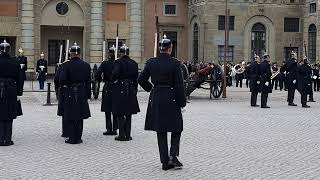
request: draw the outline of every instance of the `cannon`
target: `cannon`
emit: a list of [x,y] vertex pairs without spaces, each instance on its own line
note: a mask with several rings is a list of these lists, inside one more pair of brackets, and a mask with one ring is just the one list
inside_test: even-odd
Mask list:
[[[188,76],[184,76],[185,89],[186,95],[189,99],[192,92],[197,89],[205,89],[209,90],[209,96],[211,100],[213,96],[215,99],[220,97],[223,91],[223,78],[224,74],[222,69],[220,65],[213,64],[209,64],[208,66],[202,69],[195,72],[189,73],[188,70],[183,70],[188,72]],[[209,85],[209,87],[204,87],[204,85]],[[186,68],[185,66],[181,68]]]

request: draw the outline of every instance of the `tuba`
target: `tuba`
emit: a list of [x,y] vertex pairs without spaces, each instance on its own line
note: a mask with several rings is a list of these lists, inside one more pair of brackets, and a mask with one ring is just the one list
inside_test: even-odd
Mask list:
[[240,74],[244,73],[245,69],[245,67],[241,64],[236,64],[233,68],[236,74]]

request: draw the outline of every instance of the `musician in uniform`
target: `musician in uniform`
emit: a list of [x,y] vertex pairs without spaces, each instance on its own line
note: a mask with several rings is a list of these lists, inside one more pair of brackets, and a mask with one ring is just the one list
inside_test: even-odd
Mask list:
[[299,65],[297,68],[298,91],[300,92],[301,96],[301,103],[303,108],[309,108],[311,107],[307,105],[307,94],[310,94],[310,91],[312,91],[312,84],[311,73],[312,75],[311,69],[308,65],[308,60],[306,56],[299,64]]
[[315,64],[312,69],[313,79],[312,78],[313,84],[313,90],[315,91],[319,91],[320,87],[318,86],[320,85],[319,81],[320,83],[319,79],[320,77],[319,72],[319,68],[318,64]]
[[[103,61],[95,75],[95,79],[99,82],[104,81],[104,85],[102,93],[102,97],[101,110],[103,112],[105,112],[106,130],[103,134],[104,135],[117,135],[117,133],[118,125],[117,120],[113,114],[112,116],[112,91],[113,87],[112,76],[112,72],[114,67],[115,61],[115,55],[116,48],[113,46],[109,48],[108,53],[108,59],[107,61]],[[103,78],[102,80],[102,76],[103,74]]]
[[76,43],[70,48],[71,60],[64,63],[62,67],[60,78],[60,84],[65,87],[64,103],[64,107],[63,116],[68,123],[69,138],[64,142],[71,144],[77,144],[82,143],[83,121],[91,116],[88,101],[91,97],[91,69],[89,64],[81,59],[80,60],[80,55],[81,51],[80,47]]
[[120,141],[128,141],[132,140],[131,133],[131,122],[133,114],[137,114],[140,110],[137,98],[138,84],[137,80],[138,76],[138,64],[133,60],[129,56],[129,49],[125,44],[120,47],[119,53],[120,57],[116,62],[113,69],[112,74],[112,81],[114,82],[114,86],[112,92],[112,113],[116,116],[119,128],[119,135],[115,137],[115,140]]
[[307,95],[309,95],[309,99],[308,102],[317,102],[314,100],[313,91],[312,85],[313,79],[313,71],[312,67],[309,62],[308,60],[308,67],[307,65],[308,69],[308,73],[310,73],[311,78],[310,82],[311,80],[311,89],[310,87],[309,91]]
[[267,106],[267,102],[268,94],[271,93],[272,93],[272,89],[271,78],[272,75],[270,61],[270,57],[268,54],[264,54],[263,59],[263,60],[260,65],[261,84],[261,108],[269,108],[271,107]]
[[283,62],[281,67],[280,68],[280,73],[278,78],[279,80],[279,86],[281,92],[283,89],[286,90],[286,71],[285,62]]
[[38,78],[40,90],[43,90],[44,88],[44,83],[46,79],[48,64],[47,65],[47,60],[44,59],[44,55],[42,52],[40,55],[40,58],[37,62],[36,70],[37,76],[37,80]]
[[[172,52],[172,42],[164,36],[164,37],[159,43],[160,54],[158,57],[149,59],[146,63],[144,70],[139,77],[138,81],[142,88],[148,92],[151,92],[148,105],[145,126],[145,130],[157,131],[157,136],[160,155],[160,159],[162,164],[162,169],[166,170],[174,168],[182,168],[182,163],[178,161],[179,151],[180,139],[183,129],[183,119],[181,109],[186,106],[186,99],[183,84],[183,80],[180,69],[180,62],[170,56]],[[171,142],[170,155],[168,152],[167,133],[171,131]],[[150,77],[152,83],[148,82]]]
[[[276,75],[275,75],[271,81],[272,83],[272,89],[274,88],[276,91],[278,88],[280,73]],[[274,63],[272,66],[272,73],[274,74],[278,73],[279,69],[277,63]]]
[[19,54],[17,57],[17,59],[20,65],[22,78],[23,80],[22,87],[24,86],[24,82],[26,79],[27,63],[27,57],[24,56],[24,52],[22,48],[21,48],[18,50]]
[[10,49],[10,44],[5,41],[0,44],[0,146],[9,146],[14,144],[12,140],[12,131],[13,119],[16,119],[16,117],[22,115],[21,107],[21,103],[19,103],[18,96],[22,96],[23,92],[23,88],[22,85],[23,81],[22,77],[20,73],[21,69],[19,62],[15,59],[10,57],[9,53]]
[[246,81],[246,87],[248,88],[249,87],[249,83],[250,77],[249,78],[250,74],[250,68],[251,62],[247,62],[245,69],[245,74],[244,72]]
[[[235,76],[236,82],[236,87],[237,87],[239,86],[239,82],[240,84],[240,88],[242,88],[242,82],[245,77],[244,75],[244,71],[240,71],[238,72],[237,72]],[[245,70],[244,69],[245,62],[243,61],[240,66],[239,69],[241,68],[241,70]],[[237,68],[236,70],[238,70]]]
[[259,65],[260,61],[259,57],[256,55],[255,54],[254,61],[255,62],[252,62],[249,70],[250,83],[251,101],[251,106],[254,107],[259,107],[259,105],[257,105],[257,98],[258,94],[260,91],[260,69]]
[[287,84],[288,92],[288,96],[287,101],[289,106],[296,106],[298,105],[293,102],[294,100],[295,91],[297,87],[297,60],[296,53],[292,52],[291,54],[291,58],[287,60],[285,65],[287,74],[286,75]]

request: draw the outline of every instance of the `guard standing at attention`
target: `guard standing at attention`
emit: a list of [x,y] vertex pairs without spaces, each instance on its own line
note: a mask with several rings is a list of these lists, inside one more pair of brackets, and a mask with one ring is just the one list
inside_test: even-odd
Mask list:
[[124,44],[119,51],[120,58],[116,60],[112,74],[112,81],[114,82],[114,86],[112,90],[112,111],[113,115],[117,118],[119,129],[119,136],[115,136],[115,140],[120,141],[128,141],[132,140],[131,133],[131,126],[132,114],[137,114],[140,110],[137,98],[138,84],[137,80],[138,76],[138,64],[133,60],[129,56],[129,48]]
[[68,123],[69,137],[65,142],[71,144],[77,144],[82,143],[83,121],[85,119],[87,119],[91,116],[88,101],[91,97],[91,68],[89,64],[81,59],[80,60],[80,55],[81,51],[80,47],[76,43],[70,48],[71,59],[63,64],[60,77],[60,84],[65,87],[64,103],[64,107],[63,116]]
[[267,104],[268,94],[271,93],[272,93],[272,89],[271,78],[272,75],[270,61],[270,57],[268,54],[264,54],[263,58],[263,62],[261,62],[260,66],[261,84],[261,108],[270,108]]
[[251,63],[249,74],[250,82],[251,101],[251,106],[254,107],[259,107],[259,105],[257,105],[257,98],[258,94],[260,91],[260,70],[259,66],[260,60],[259,56],[255,55],[254,60],[255,61]]
[[[112,93],[113,83],[111,77],[115,62],[115,52],[116,48],[113,46],[109,48],[108,55],[108,59],[107,61],[103,61],[95,75],[95,79],[100,83],[103,79],[104,85],[102,93],[102,97],[101,110],[103,112],[105,112],[106,130],[103,134],[104,135],[117,135],[117,131],[118,127],[117,120],[113,114],[112,116]],[[102,80],[102,76],[103,74],[103,78]]]
[[[181,168],[182,164],[178,159],[181,134],[183,130],[183,119],[181,109],[186,106],[186,100],[182,75],[180,67],[180,62],[176,59],[171,57],[172,49],[173,46],[171,41],[165,37],[159,42],[160,55],[158,57],[149,59],[146,63],[145,67],[138,79],[138,81],[142,88],[148,92],[152,92],[150,94],[146,117],[145,130],[151,130],[157,132],[158,143],[160,155],[160,159],[162,164],[162,169],[166,170],[174,168]],[[171,131],[171,142],[170,155],[168,151],[168,146],[167,133]],[[148,81],[151,76],[151,82]]]
[[23,88],[24,86],[24,82],[26,79],[26,72],[28,67],[27,64],[27,57],[24,56],[24,52],[22,48],[19,48],[18,53],[19,51],[19,56],[18,54],[17,59],[20,65],[22,78],[23,79],[22,86]]
[[286,75],[287,82],[288,96],[287,100],[289,106],[296,106],[298,105],[293,102],[294,100],[295,91],[297,87],[297,60],[296,53],[292,52],[291,54],[291,58],[287,60],[285,65],[287,74]]
[[40,90],[43,90],[44,88],[44,83],[46,79],[47,74],[47,70],[48,66],[47,60],[44,59],[44,53],[42,53],[40,54],[40,58],[37,62],[36,70],[37,76],[37,80],[38,78]]
[[22,115],[21,104],[19,100],[18,96],[22,96],[23,92],[23,88],[22,85],[23,81],[22,77],[20,73],[21,72],[21,68],[17,59],[11,58],[9,54],[10,50],[10,44],[5,41],[0,44],[0,146],[9,146],[14,144],[12,140],[12,131],[13,119],[16,119],[16,117]]

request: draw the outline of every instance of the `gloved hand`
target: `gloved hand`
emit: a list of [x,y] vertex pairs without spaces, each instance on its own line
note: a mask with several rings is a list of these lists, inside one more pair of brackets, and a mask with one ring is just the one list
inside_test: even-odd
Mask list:
[[265,85],[268,86],[269,86],[269,82],[265,82]]
[[296,80],[293,80],[293,84],[296,84]]
[[260,84],[260,81],[257,81],[257,84]]
[[21,96],[17,96],[17,101],[20,101]]
[[186,107],[182,107],[184,108],[181,108],[181,112],[184,113],[186,111]]

